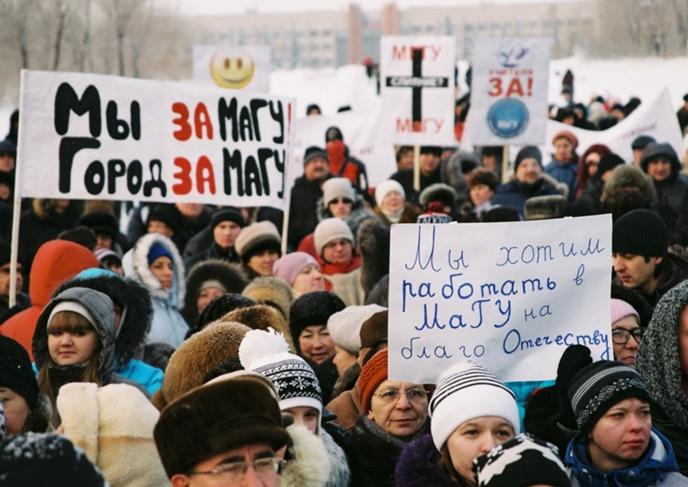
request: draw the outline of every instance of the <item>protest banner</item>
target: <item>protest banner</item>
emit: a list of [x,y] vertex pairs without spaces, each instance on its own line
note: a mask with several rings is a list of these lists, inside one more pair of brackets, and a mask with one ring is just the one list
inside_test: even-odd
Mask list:
[[396,144],[415,145],[456,145],[454,134],[454,89],[455,39],[450,36],[384,36],[381,40],[381,85],[382,107],[380,121],[383,139]]
[[299,176],[303,170],[303,157],[306,149],[311,146],[325,147],[325,133],[328,127],[333,126],[339,127],[344,136],[344,141],[348,148],[351,155],[361,160],[366,166],[369,183],[373,186],[389,178],[396,170],[394,148],[392,144],[380,140],[379,131],[379,120],[380,112],[378,108],[349,111],[331,115],[315,116],[299,118],[295,122],[292,165],[295,176]]
[[471,142],[477,145],[542,144],[544,140],[547,120],[547,103],[550,49],[551,42],[550,38],[482,38],[475,41],[473,53],[473,64],[471,98],[471,107],[467,120],[467,130],[470,134]]
[[270,46],[255,46],[225,47],[202,45],[196,45],[193,49],[193,79],[197,81],[222,88],[239,89],[244,89],[248,91],[268,93],[270,89],[271,59]]
[[197,86],[187,83],[152,81],[88,74],[23,71],[16,190],[21,197],[211,203],[236,206],[269,206],[282,209],[289,192],[288,170],[294,104],[287,99],[264,94]]
[[[683,150],[683,140],[668,88],[664,88],[655,98],[648,102],[643,103],[626,118],[607,130],[601,131],[584,130],[552,120],[547,122],[547,130],[546,147],[543,147],[543,154],[552,153],[552,137],[561,130],[570,130],[578,139],[579,145],[576,151],[580,156],[591,144],[604,144],[628,162],[632,161],[632,153],[631,144],[635,138],[641,135],[649,135],[653,137],[659,142],[668,142],[680,156]],[[543,162],[547,162],[547,158]]]
[[392,225],[391,235],[389,302],[389,319],[390,379],[422,383],[434,383],[441,372],[457,361],[471,361],[483,364],[506,381],[533,381],[554,379],[560,357],[566,347],[575,344],[589,346],[595,359],[613,359],[610,316],[611,215],[539,221],[497,223]]

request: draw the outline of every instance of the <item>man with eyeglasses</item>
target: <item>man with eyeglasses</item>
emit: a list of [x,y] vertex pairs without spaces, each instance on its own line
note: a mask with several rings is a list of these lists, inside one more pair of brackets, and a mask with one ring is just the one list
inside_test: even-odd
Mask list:
[[280,475],[285,462],[276,453],[288,444],[289,435],[281,423],[281,415],[274,386],[261,375],[241,372],[222,376],[182,396],[164,409],[154,429],[154,436],[159,455],[173,487],[236,486],[275,487],[279,485]]

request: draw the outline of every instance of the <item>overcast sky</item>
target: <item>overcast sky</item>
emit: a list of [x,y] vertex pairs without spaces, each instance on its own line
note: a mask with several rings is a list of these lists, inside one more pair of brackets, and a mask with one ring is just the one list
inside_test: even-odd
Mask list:
[[[244,13],[248,10],[256,10],[260,12],[287,12],[317,10],[344,10],[352,0],[157,0],[163,4],[167,4],[178,9],[179,14],[195,15]],[[453,6],[504,3],[524,3],[530,0],[397,0],[396,3],[399,8],[423,6]],[[366,10],[376,10],[389,3],[391,0],[360,0],[352,2],[365,7]],[[564,0],[540,0],[540,2],[551,2]]]

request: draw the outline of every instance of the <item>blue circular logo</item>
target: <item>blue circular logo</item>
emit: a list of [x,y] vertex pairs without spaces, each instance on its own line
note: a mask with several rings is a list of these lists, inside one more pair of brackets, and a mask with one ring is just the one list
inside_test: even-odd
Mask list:
[[521,134],[527,127],[529,120],[529,114],[526,105],[518,99],[512,98],[504,98],[493,104],[488,113],[487,119],[490,130],[496,135],[503,138],[511,138]]

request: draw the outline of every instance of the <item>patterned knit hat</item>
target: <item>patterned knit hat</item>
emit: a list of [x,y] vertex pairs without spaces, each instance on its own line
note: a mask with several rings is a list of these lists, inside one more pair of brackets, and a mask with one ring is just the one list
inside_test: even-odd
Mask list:
[[515,432],[519,434],[520,424],[518,409],[514,394],[496,375],[479,365],[469,362],[459,362],[451,367],[442,374],[438,380],[436,389],[429,403],[429,409],[431,420],[431,434],[436,447],[440,450],[454,430],[467,421],[481,416],[495,416],[503,418],[511,424]]
[[568,390],[570,401],[581,435],[585,436],[590,433],[599,419],[614,405],[623,400],[630,398],[638,398],[649,402],[650,398],[644,381],[640,375],[635,369],[617,362],[609,361],[597,361],[583,368],[574,376]]
[[559,458],[556,446],[539,440],[528,434],[524,433],[519,435],[504,443],[495,447],[489,452],[473,460],[473,468],[479,487],[517,487],[535,485],[546,485],[556,487],[567,487],[571,486],[565,467]]
[[289,347],[283,336],[277,333],[272,328],[267,331],[261,330],[251,330],[244,337],[239,348],[239,359],[245,369],[264,376],[273,382],[278,392],[280,409],[285,410],[294,407],[305,406],[315,408],[321,415],[322,409],[322,394],[319,382],[311,366],[299,356],[289,353]]

